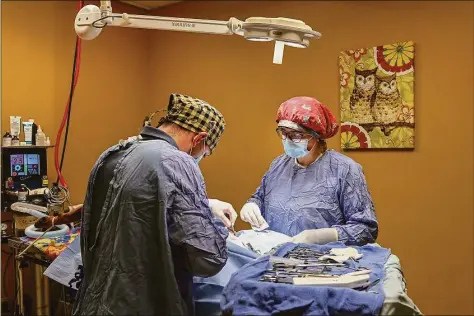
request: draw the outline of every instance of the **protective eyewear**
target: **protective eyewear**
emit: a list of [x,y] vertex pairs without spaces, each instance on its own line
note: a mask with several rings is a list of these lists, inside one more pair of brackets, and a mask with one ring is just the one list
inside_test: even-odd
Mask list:
[[295,143],[299,143],[300,141],[304,139],[308,139],[312,137],[313,136],[309,134],[304,132],[294,131],[290,131],[281,127],[277,127],[276,131],[279,137],[283,140],[289,139]]

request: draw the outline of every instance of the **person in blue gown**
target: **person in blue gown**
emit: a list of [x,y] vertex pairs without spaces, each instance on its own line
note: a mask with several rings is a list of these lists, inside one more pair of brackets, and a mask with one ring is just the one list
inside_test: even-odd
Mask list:
[[378,224],[373,204],[361,166],[350,158],[333,150],[327,150],[326,139],[337,134],[338,124],[333,114],[324,104],[311,97],[294,97],[281,104],[277,112],[278,134],[281,138],[285,153],[275,159],[261,181],[261,185],[242,208],[240,214],[241,219],[256,228],[268,225],[270,230],[276,231],[292,237],[294,243],[324,244],[338,240],[348,245],[362,245],[375,242],[378,234]]

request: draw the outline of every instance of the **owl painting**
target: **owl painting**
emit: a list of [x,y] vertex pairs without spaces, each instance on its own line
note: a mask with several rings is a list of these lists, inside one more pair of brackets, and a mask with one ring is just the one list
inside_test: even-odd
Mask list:
[[377,68],[364,70],[360,70],[356,68],[355,71],[355,77],[354,88],[350,97],[350,110],[352,114],[353,122],[361,124],[373,123],[372,107],[373,107],[376,97],[376,76]]
[[402,103],[401,97],[398,89],[397,82],[396,74],[391,75],[383,77],[378,75],[376,78],[376,86],[375,101],[372,110],[373,117],[375,121],[380,123],[387,124],[393,123],[397,120],[399,116],[401,111]]
[[341,149],[346,150],[383,149],[413,149],[415,145],[415,91],[414,87],[415,71],[415,46],[412,40],[390,44],[345,50],[340,52],[338,59],[339,63],[339,76],[340,110],[341,120],[340,131]]

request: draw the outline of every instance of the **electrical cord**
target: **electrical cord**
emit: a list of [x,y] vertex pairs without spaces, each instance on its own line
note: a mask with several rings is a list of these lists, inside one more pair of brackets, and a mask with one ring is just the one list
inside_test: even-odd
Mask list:
[[[73,70],[69,97],[59,129],[56,137],[55,156],[54,155],[55,162],[55,166],[57,174],[57,180],[56,182],[67,188],[67,184],[62,174],[62,167],[64,160],[67,142],[67,138],[69,130],[71,110],[72,108],[72,101],[75,89],[78,79],[80,69],[81,51],[81,46],[82,42],[80,38],[76,36],[76,42],[74,58],[73,66]],[[59,149],[62,133],[67,121],[66,132],[62,152],[61,162],[59,162]],[[79,2],[78,11],[83,7],[84,1],[80,0]]]
[[[70,115],[72,107],[72,101],[75,88],[76,79],[77,73],[76,73],[80,39],[76,37],[76,44],[74,58],[73,71],[71,83],[70,92],[68,101],[60,127],[56,138],[55,157],[55,165],[57,173],[57,183],[61,183],[61,185],[67,187],[67,184],[62,174],[62,167],[64,160],[65,152],[67,145],[67,138],[69,130],[70,120]],[[67,121],[66,132],[64,142],[62,150],[62,155],[60,163],[59,161],[59,149],[62,133]]]
[[[75,52],[74,57],[73,65],[74,65],[71,82],[70,89],[69,102],[66,127],[63,145],[61,157],[59,170],[62,171],[63,164],[66,150],[68,137],[71,118],[72,106],[72,102],[75,89],[75,85],[76,71],[77,67],[76,65],[78,54],[78,46],[79,38],[76,38]],[[59,180],[59,175],[56,181],[57,183]]]
[[48,204],[52,205],[53,206],[57,206],[62,205],[67,202],[67,203],[71,204],[70,201],[69,191],[67,188],[60,186],[54,186],[52,189],[45,193],[45,198]]
[[98,26],[97,23],[106,19],[110,17],[109,16],[105,16],[103,17],[102,17],[96,20],[92,23],[92,26],[95,28],[97,28],[101,29],[106,27],[107,25],[107,23],[102,24],[104,25]]

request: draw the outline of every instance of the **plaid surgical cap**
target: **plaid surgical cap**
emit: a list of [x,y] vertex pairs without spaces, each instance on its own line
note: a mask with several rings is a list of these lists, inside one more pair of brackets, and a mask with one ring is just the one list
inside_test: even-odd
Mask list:
[[208,135],[205,141],[211,152],[212,153],[224,131],[225,127],[225,121],[223,115],[215,108],[205,101],[182,94],[171,94],[170,96],[167,115],[163,118],[185,129],[196,133],[203,132],[207,132]]

